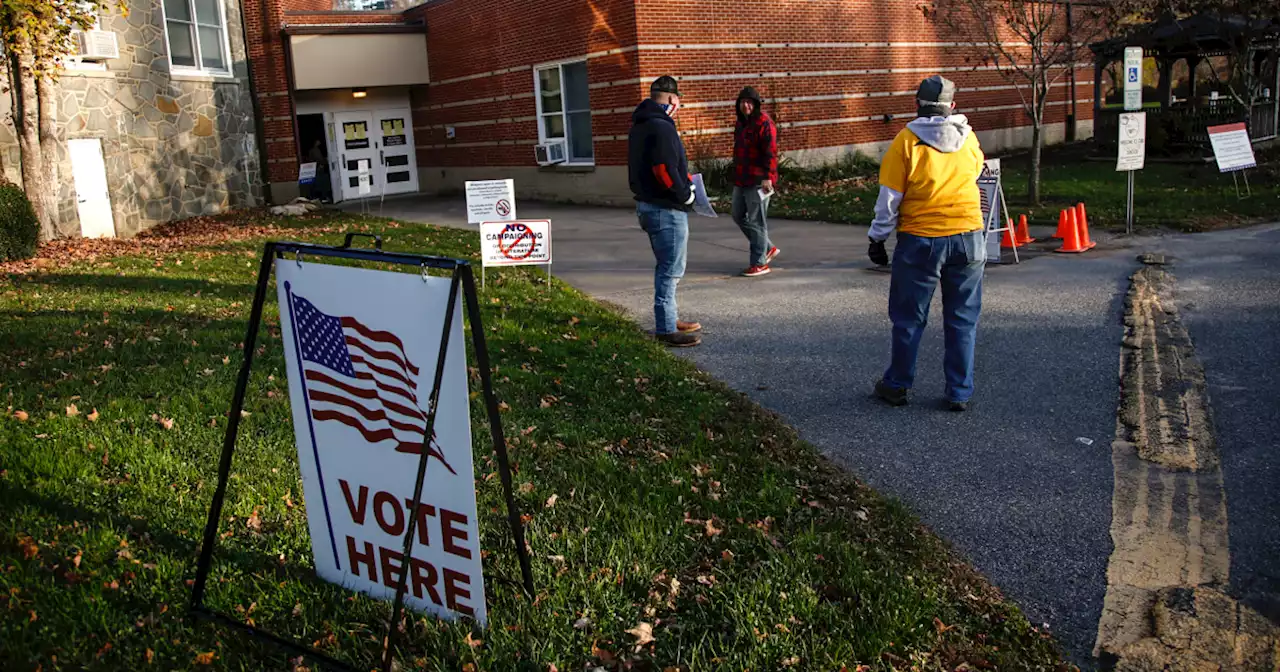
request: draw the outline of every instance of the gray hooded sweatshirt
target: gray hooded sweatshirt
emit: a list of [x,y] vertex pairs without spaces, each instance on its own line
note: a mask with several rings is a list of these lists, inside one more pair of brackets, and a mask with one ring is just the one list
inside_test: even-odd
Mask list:
[[[943,153],[953,153],[961,149],[972,130],[965,115],[958,114],[947,116],[920,117],[908,123],[907,128],[913,132],[922,142]],[[885,240],[897,229],[899,209],[903,197],[903,193],[881,185],[875,209],[875,215],[868,234],[871,239],[879,241]]]

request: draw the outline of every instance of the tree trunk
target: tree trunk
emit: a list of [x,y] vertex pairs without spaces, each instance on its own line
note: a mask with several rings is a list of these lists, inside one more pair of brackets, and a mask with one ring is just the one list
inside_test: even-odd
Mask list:
[[14,114],[22,164],[21,171],[24,191],[30,200],[40,225],[41,240],[51,240],[55,234],[52,218],[47,206],[48,200],[41,196],[47,191],[44,157],[40,143],[39,122],[39,102],[36,83],[32,75],[32,57],[27,53],[12,56],[13,86],[16,92],[17,104]]
[[1028,180],[1028,199],[1032,206],[1040,206],[1040,180],[1043,136],[1041,119],[1033,119],[1033,134],[1031,152],[1031,167]]
[[44,187],[38,197],[45,199],[45,206],[52,235],[47,240],[58,235],[58,226],[61,219],[60,206],[59,155],[56,131],[57,90],[51,77],[47,76],[37,78],[36,89],[39,100],[39,137],[42,159],[42,175],[41,180]]

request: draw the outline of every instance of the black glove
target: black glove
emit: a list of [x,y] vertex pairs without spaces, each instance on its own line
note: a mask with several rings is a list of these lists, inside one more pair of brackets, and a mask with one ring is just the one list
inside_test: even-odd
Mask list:
[[889,259],[884,241],[878,241],[871,239],[868,251],[868,255],[871,261],[878,266],[884,266],[889,264]]

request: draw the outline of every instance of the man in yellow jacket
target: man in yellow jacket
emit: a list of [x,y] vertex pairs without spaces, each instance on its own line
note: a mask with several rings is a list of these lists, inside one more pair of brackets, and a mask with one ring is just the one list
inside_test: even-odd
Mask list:
[[981,289],[986,256],[978,180],[985,158],[965,115],[953,114],[955,85],[937,74],[922,81],[917,91],[918,117],[896,136],[880,166],[880,191],[870,232],[869,258],[879,266],[889,263],[884,241],[896,231],[888,309],[893,326],[891,363],[873,390],[879,398],[894,406],[904,405],[915,378],[917,353],[936,286],[941,283],[945,338],[944,368],[947,406],[954,411],[965,411],[974,390],[973,375],[976,332],[981,306]]

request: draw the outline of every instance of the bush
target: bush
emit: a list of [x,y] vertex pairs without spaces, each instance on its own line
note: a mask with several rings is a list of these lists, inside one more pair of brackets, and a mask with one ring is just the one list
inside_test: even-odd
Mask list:
[[11,261],[30,258],[35,254],[40,228],[33,207],[22,189],[12,183],[0,182],[0,261]]

